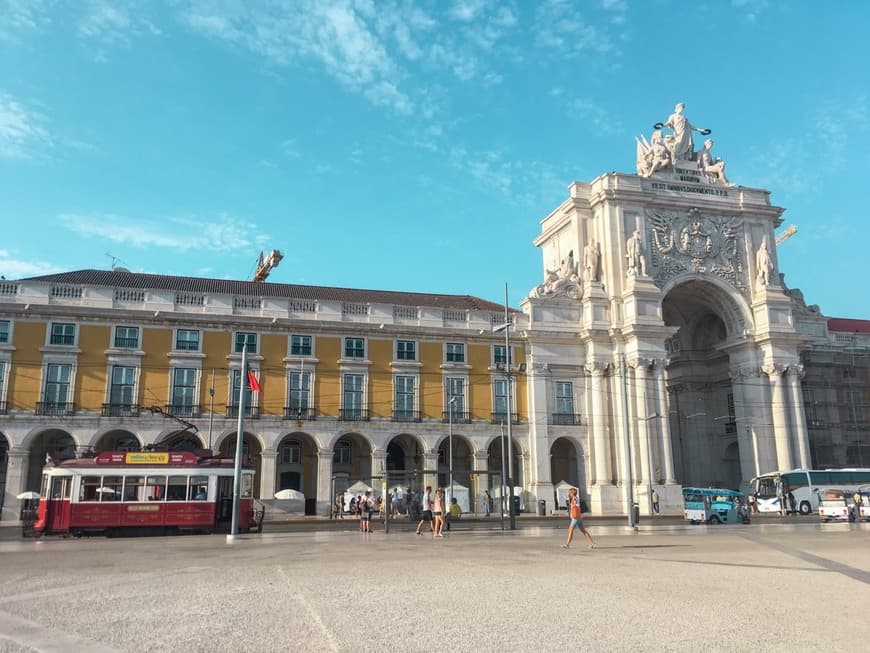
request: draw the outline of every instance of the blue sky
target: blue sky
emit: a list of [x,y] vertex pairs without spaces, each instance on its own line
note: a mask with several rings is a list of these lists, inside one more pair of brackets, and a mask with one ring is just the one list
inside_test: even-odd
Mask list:
[[748,0],[710,2],[591,0],[413,2],[188,0],[104,1],[0,0],[0,274],[13,278],[74,269],[111,267],[109,253],[133,271],[247,279],[261,249],[280,248],[286,257],[270,281],[332,286],[470,294],[501,302],[506,280],[513,306],[542,278],[542,255],[530,242],[539,232],[539,221],[567,197],[567,184],[611,171],[635,172],[635,135],[646,134],[682,100],[693,123],[710,128],[735,184],[766,188],[799,232],[779,248],[781,270],[828,316],[870,318],[866,192],[870,167],[870,3]]

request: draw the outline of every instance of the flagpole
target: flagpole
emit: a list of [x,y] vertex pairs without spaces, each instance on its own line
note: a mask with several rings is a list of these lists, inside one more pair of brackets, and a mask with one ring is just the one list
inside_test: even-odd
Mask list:
[[248,384],[247,373],[247,343],[244,343],[242,351],[241,367],[239,377],[238,418],[236,447],[234,465],[234,485],[232,509],[231,532],[226,539],[232,542],[239,533],[239,513],[241,486],[241,481],[244,423],[245,401],[245,391]]

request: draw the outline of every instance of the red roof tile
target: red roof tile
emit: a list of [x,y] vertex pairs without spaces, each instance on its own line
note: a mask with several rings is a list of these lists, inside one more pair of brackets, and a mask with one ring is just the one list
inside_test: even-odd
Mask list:
[[838,332],[870,333],[870,320],[865,320],[841,318],[829,318],[827,322],[829,331]]

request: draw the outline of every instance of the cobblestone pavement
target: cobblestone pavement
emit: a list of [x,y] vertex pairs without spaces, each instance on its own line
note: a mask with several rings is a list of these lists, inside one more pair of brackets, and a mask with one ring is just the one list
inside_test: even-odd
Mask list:
[[652,525],[635,532],[618,525],[591,525],[598,547],[589,551],[578,536],[570,550],[561,549],[566,530],[526,525],[518,531],[464,530],[436,539],[406,530],[366,535],[349,531],[269,533],[245,536],[230,544],[220,535],[161,538],[3,540],[0,544],[0,651],[605,651],[820,651],[864,649],[869,631],[865,618],[856,619],[870,598],[870,525],[826,525],[807,521],[729,526]]

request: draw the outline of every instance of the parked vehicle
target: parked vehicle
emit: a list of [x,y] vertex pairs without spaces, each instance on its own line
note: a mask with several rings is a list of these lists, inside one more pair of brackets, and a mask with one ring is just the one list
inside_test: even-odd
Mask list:
[[683,488],[684,504],[684,518],[692,524],[704,523],[713,525],[722,524],[749,523],[749,516],[744,493],[733,490],[716,488]]
[[853,505],[850,499],[850,494],[848,490],[836,488],[821,488],[818,493],[818,509],[820,518],[822,522],[841,521],[848,522],[854,520]]

